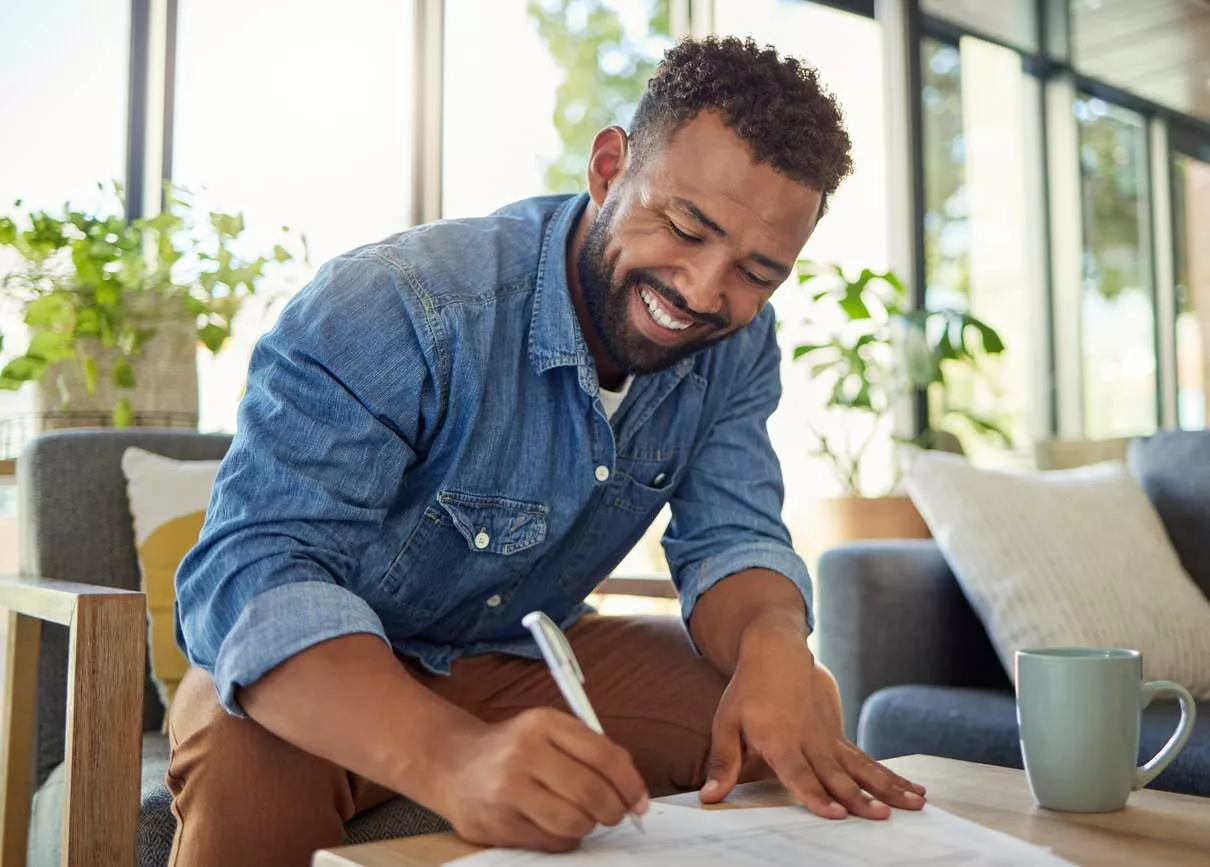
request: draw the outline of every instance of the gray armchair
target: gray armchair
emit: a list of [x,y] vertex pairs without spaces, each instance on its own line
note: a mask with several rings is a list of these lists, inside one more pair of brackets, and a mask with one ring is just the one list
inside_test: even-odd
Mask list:
[[[818,657],[837,677],[844,707],[846,735],[875,758],[928,754],[1012,767],[1022,767],[1013,688],[980,622],[934,540],[853,542],[822,554],[816,572]],[[1167,431],[1131,443],[1128,465],[1155,506],[1188,574],[1210,596],[1210,432]],[[1151,785],[1156,788],[1210,797],[1210,702],[1201,702],[1192,737],[1179,757]],[[1144,712],[1139,757],[1154,756],[1174,729],[1180,712],[1174,703],[1156,702]]]
[[[217,459],[226,453],[229,437],[191,432],[136,429],[60,431],[43,435],[29,445],[18,461],[22,577],[0,579],[0,606],[10,609],[10,632],[0,780],[4,787],[0,811],[0,859],[6,867],[21,864],[28,820],[29,864],[136,864],[140,867],[164,867],[176,825],[164,779],[168,758],[167,739],[160,734],[163,710],[151,681],[145,647],[146,617],[139,576],[120,458],[126,447],[135,446],[176,459]],[[441,817],[399,797],[357,817],[346,826],[346,842],[362,842],[447,829]],[[28,795],[31,784],[36,790],[30,813]]]

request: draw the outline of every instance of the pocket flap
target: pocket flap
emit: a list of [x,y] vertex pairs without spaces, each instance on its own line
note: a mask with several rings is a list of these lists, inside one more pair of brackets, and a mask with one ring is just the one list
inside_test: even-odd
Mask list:
[[449,515],[455,527],[473,551],[509,555],[541,543],[546,537],[548,507],[542,504],[525,502],[502,497],[473,495],[454,491],[440,491],[436,499]]

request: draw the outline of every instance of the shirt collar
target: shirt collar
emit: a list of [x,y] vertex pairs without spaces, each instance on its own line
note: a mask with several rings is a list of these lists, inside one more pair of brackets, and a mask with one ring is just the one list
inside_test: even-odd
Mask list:
[[[584,339],[567,280],[567,255],[569,239],[589,200],[588,193],[581,193],[562,203],[548,223],[541,248],[530,327],[528,351],[532,363],[539,374],[558,366],[578,365],[582,384],[589,393],[596,393],[597,383],[595,363]],[[671,370],[673,377],[679,381],[694,364],[691,357],[679,361]]]
[[567,200],[558,209],[548,223],[541,247],[529,337],[529,356],[538,374],[562,365],[592,364],[591,356],[583,337],[567,279],[567,255],[569,239],[588,202],[588,193],[582,193]]

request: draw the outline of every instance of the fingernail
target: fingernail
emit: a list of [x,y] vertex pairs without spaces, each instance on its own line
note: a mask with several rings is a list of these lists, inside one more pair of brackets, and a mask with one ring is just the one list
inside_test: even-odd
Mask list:
[[719,783],[714,779],[708,781],[701,790],[701,795],[707,797],[713,796],[719,787]]
[[879,808],[885,806],[884,803],[876,799],[871,799],[869,803],[871,807]]
[[647,813],[650,807],[650,800],[648,795],[644,794],[640,800],[634,805],[632,812],[642,816]]
[[922,800],[921,796],[911,791],[904,791],[904,797],[906,801],[913,802],[918,802]]
[[831,801],[828,808],[834,811],[837,810],[843,810],[845,809],[839,802]]

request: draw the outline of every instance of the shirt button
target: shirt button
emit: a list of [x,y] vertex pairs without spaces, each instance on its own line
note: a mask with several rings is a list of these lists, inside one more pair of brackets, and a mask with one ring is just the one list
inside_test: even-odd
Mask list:
[[473,539],[475,547],[481,550],[486,548],[490,543],[490,537],[485,530],[481,530]]
[[501,605],[502,601],[502,597],[497,593],[486,600],[486,605],[491,608],[495,608]]
[[666,473],[661,472],[656,475],[652,481],[652,487],[658,488],[663,486],[667,479]]
[[598,482],[605,482],[610,477],[610,471],[608,467],[604,465],[598,465],[595,470],[595,477]]

